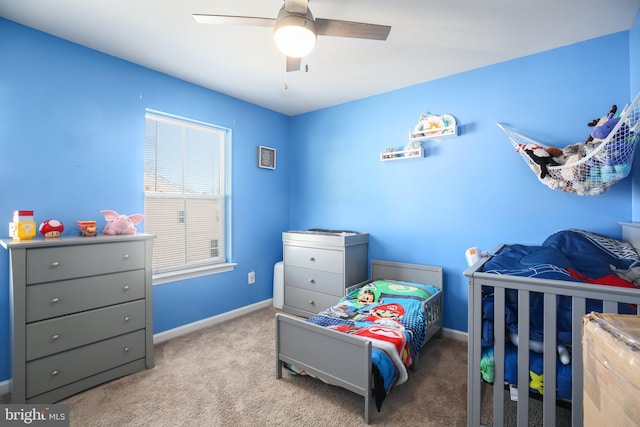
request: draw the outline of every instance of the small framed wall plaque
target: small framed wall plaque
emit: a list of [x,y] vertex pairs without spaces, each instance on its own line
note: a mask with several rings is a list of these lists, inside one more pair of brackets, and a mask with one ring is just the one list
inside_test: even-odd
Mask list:
[[261,168],[272,169],[276,169],[276,149],[264,146],[259,146],[258,159],[258,166]]

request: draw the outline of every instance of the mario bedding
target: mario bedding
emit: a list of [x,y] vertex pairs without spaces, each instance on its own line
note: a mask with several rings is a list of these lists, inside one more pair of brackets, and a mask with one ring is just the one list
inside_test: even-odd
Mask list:
[[[442,290],[433,286],[406,282],[387,280],[375,280],[353,290],[336,305],[307,320],[312,323],[369,339],[372,344],[372,371],[374,379],[374,392],[377,409],[380,410],[383,401],[391,387],[405,382],[408,377],[407,368],[412,362],[425,341],[427,330],[425,303]],[[295,372],[295,367],[287,366]]]
[[[539,246],[509,245],[485,263],[483,272],[505,275],[588,283],[635,288],[640,286],[640,257],[633,246],[629,243],[583,230],[567,229],[552,234]],[[571,399],[571,380],[570,347],[572,341],[571,324],[571,297],[561,296],[557,300],[557,333],[558,353],[557,374],[558,398]],[[542,352],[544,310],[542,293],[530,292],[530,350],[530,390],[542,394]],[[516,289],[506,289],[505,294],[505,324],[507,341],[505,347],[505,382],[517,384],[518,294]],[[493,317],[493,287],[484,286],[482,290],[483,310],[482,336],[483,354],[481,365],[483,380],[493,382]],[[586,300],[586,313],[593,311],[602,312],[601,301]],[[618,307],[621,313],[636,314],[632,307],[622,304]]]

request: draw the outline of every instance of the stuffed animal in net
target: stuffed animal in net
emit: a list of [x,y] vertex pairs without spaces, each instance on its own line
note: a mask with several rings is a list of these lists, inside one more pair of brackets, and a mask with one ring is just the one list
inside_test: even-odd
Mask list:
[[101,212],[107,222],[102,234],[109,235],[133,235],[137,232],[135,225],[142,221],[144,219],[144,215],[140,214],[127,215],[123,215],[111,210],[102,210]]
[[[608,166],[613,166],[620,165],[628,161],[633,149],[633,144],[628,141],[630,134],[630,128],[628,123],[623,121],[618,128],[615,134],[609,139],[609,143],[597,154],[596,159]],[[592,130],[591,135],[595,141],[607,139],[620,120],[620,116],[617,113],[617,106],[613,105],[611,111],[607,116],[606,120],[601,120],[599,124]]]
[[517,146],[516,151],[520,152],[521,151],[526,153],[532,161],[540,167],[540,179],[544,179],[549,173],[548,166],[558,166],[559,164],[555,159],[552,154],[556,152],[554,147],[546,147],[535,144],[526,144]]
[[[617,114],[617,105],[614,104],[606,115],[598,119],[592,120],[587,126],[593,128],[585,141],[567,146],[563,149],[566,160],[564,164],[567,166],[578,162],[595,150],[601,145],[602,141],[608,137],[611,132],[618,123],[621,118]],[[568,168],[563,168],[560,173],[565,180],[575,182],[584,181],[591,175],[598,175],[600,168],[604,165],[613,165],[621,162],[627,153],[626,149],[631,149],[633,148],[623,144],[607,144],[594,156],[593,160],[586,164]],[[628,136],[629,128],[624,122],[613,138],[623,140]]]
[[[611,166],[623,163],[627,160],[634,147],[626,141],[630,134],[630,129],[628,123],[623,122],[619,127],[615,134],[610,138],[608,143],[596,154],[595,159],[601,162],[605,165]],[[616,105],[614,104],[607,115],[597,120],[591,122],[587,125],[593,128],[589,136],[585,142],[587,145],[588,150],[592,151],[596,149],[603,140],[607,139],[620,120],[620,116]]]
[[[565,147],[563,150],[564,158],[564,165],[567,166],[578,162],[587,155],[587,147],[585,142],[580,142]],[[561,176],[567,181],[573,182],[578,181],[584,181],[586,177],[585,167],[575,165],[575,167],[566,167],[560,170]]]
[[588,123],[588,127],[592,127],[593,128],[585,142],[586,143],[595,142],[593,143],[597,144],[607,137],[610,132],[615,126],[620,118],[615,116],[617,112],[617,105],[613,104],[608,114],[604,116],[599,119],[595,119]]

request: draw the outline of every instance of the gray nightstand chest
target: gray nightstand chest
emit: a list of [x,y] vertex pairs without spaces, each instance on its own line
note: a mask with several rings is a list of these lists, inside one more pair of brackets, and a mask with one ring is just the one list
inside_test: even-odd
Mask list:
[[10,251],[12,331],[12,375],[11,402],[16,403],[32,402],[52,403],[91,387],[134,372],[154,367],[151,292],[151,270],[153,235],[138,234],[129,236],[64,237],[52,239],[15,240],[1,239],[0,244]]
[[307,230],[283,232],[284,286],[284,311],[299,316],[308,317],[336,304],[345,294],[346,288],[366,280],[368,275],[367,267],[368,255],[368,234],[364,233]]

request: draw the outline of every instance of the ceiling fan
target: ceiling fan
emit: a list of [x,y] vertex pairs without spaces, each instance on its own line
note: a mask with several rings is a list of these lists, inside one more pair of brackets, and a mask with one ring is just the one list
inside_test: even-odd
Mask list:
[[318,35],[324,36],[347,37],[381,41],[386,40],[391,30],[390,26],[339,20],[314,18],[308,6],[309,0],[284,0],[284,4],[280,10],[276,18],[202,14],[192,14],[197,23],[256,26],[273,28],[275,44],[282,53],[286,55],[286,72],[300,70],[301,58],[309,54],[313,49]]

